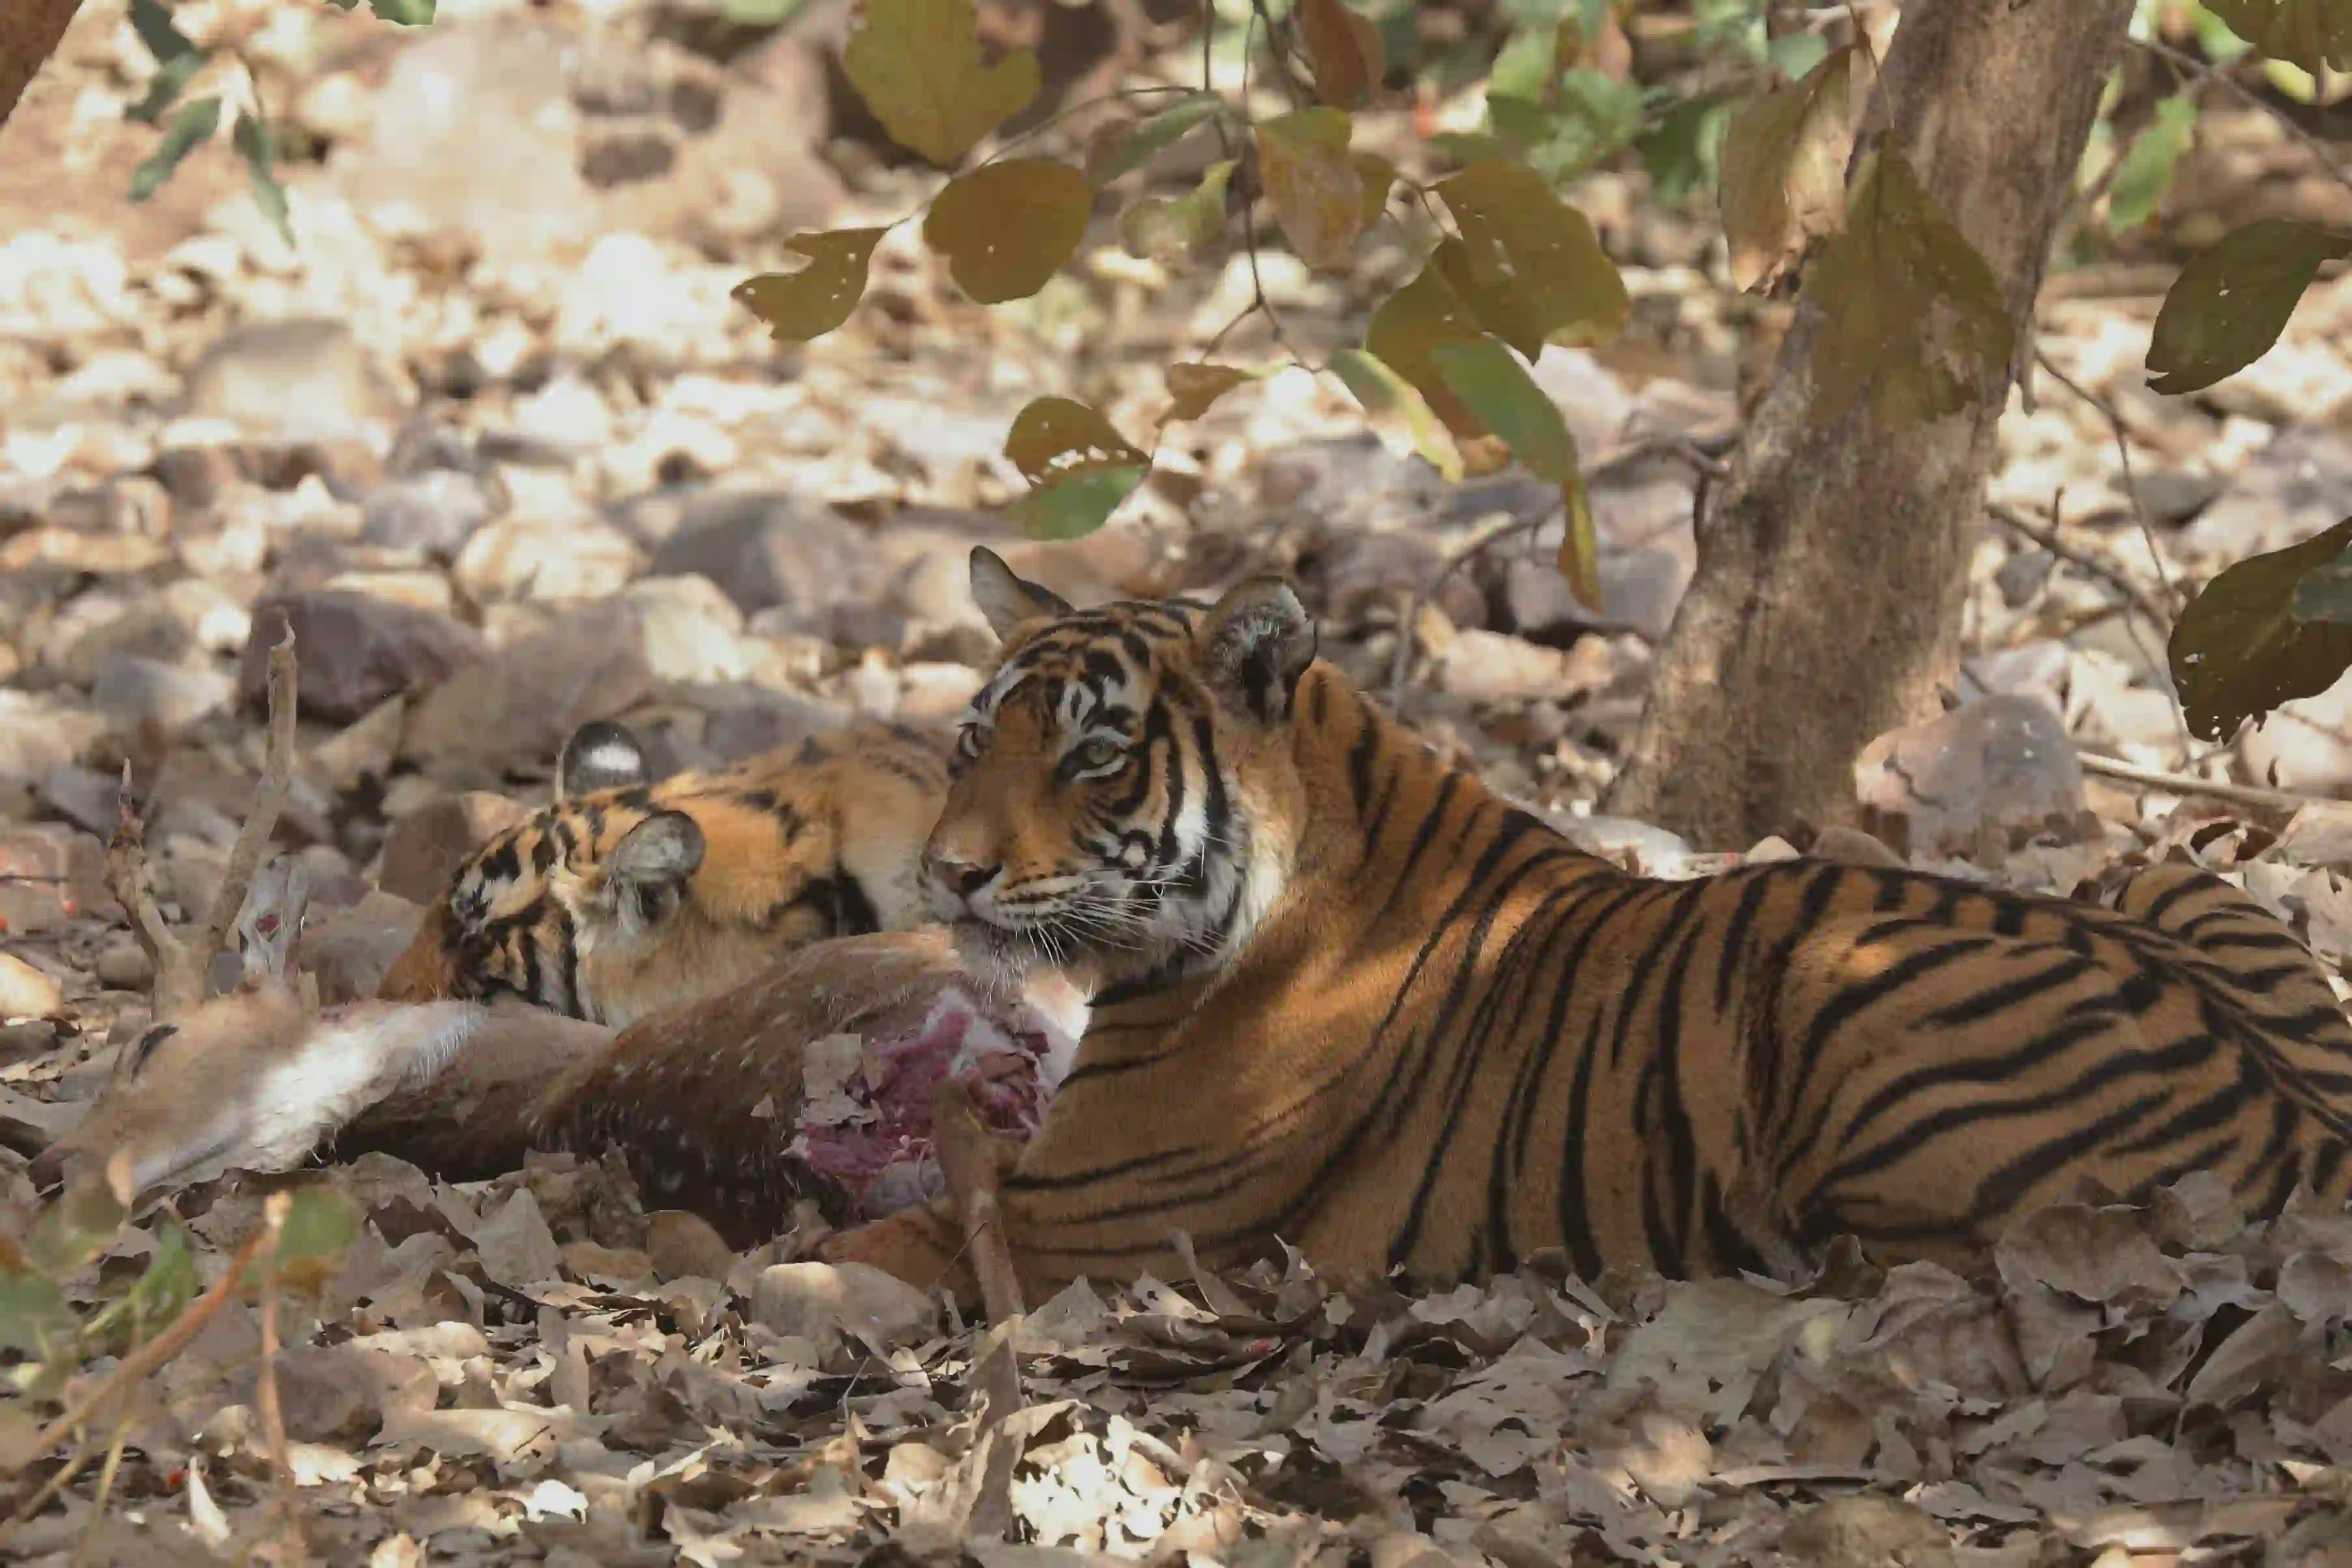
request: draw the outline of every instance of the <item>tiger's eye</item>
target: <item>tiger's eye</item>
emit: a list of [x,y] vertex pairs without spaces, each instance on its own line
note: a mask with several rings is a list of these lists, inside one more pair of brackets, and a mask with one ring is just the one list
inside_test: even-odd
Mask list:
[[1123,748],[1112,740],[1098,737],[1087,741],[1078,748],[1076,758],[1081,767],[1090,770],[1108,767],[1118,761],[1123,755]]

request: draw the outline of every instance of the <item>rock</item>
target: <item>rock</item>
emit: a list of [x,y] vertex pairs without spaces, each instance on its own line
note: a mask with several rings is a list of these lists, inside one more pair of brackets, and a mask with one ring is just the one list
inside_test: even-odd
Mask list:
[[457,865],[489,839],[528,815],[526,808],[507,797],[480,790],[446,796],[394,819],[385,837],[376,883],[381,891],[419,905],[430,904],[446,891]]
[[523,600],[565,601],[611,598],[627,586],[640,567],[636,549],[615,528],[604,524],[572,519],[508,516],[474,532],[455,561],[454,573],[459,585],[477,600]]
[[25,959],[10,953],[0,952],[0,1021],[58,1016],[65,1011],[65,1000],[57,981]]
[[[410,943],[424,913],[418,904],[393,894],[369,890],[354,906],[320,912],[314,908],[300,935],[299,955],[299,967],[316,976],[321,1004],[329,1006],[374,998],[384,973]],[[432,894],[436,897],[446,884],[446,880]]]
[[35,936],[58,928],[79,916],[116,911],[105,886],[104,847],[100,839],[60,823],[0,825],[0,933],[17,937]]
[[38,796],[49,809],[93,834],[111,835],[118,821],[121,789],[121,778],[81,768],[62,768],[52,770],[38,782]]
[[2060,716],[2045,704],[2022,696],[1996,695],[1976,700],[1932,720],[1884,734],[1865,747],[1854,766],[1857,797],[1874,830],[1914,854],[1969,854],[1987,860],[1997,859],[2022,839],[2054,831],[2069,841],[2084,834],[2087,813],[2083,772]]
[[1813,858],[1835,861],[1848,864],[1899,867],[1906,863],[1894,851],[1872,834],[1841,824],[1832,823],[1820,830],[1806,853]]
[[486,661],[469,665],[419,700],[411,710],[402,753],[445,780],[469,785],[487,782],[509,765],[550,762],[580,724],[615,716],[650,694],[656,680],[643,651],[641,628],[635,607],[617,599],[583,607]]
[[144,991],[152,982],[155,973],[153,962],[134,940],[126,936],[111,939],[100,953],[95,967],[97,977],[104,986],[116,990]]
[[2255,778],[2279,788],[2317,794],[2336,794],[2352,787],[2352,680],[2341,680],[2319,695],[2284,704],[2243,734],[2239,743],[2248,768]]
[[446,468],[434,468],[420,474],[392,479],[375,488],[365,499],[361,538],[367,544],[420,553],[443,560],[454,560],[475,533],[496,515],[499,504],[484,482],[470,473]]
[[658,679],[685,683],[717,683],[741,680],[748,672],[740,640],[743,614],[711,580],[701,576],[648,577],[630,585],[624,597],[639,611],[646,658]]
[[158,454],[147,470],[163,487],[174,508],[174,525],[181,527],[183,515],[201,513],[213,508],[234,485],[252,478],[251,471],[235,446],[215,444],[174,446]]
[[265,598],[256,608],[239,673],[239,695],[249,707],[265,703],[268,651],[283,637],[283,618],[289,620],[297,640],[300,709],[306,716],[341,722],[356,720],[390,697],[410,689],[431,685],[482,661],[488,652],[478,633],[447,617],[348,591],[322,589]]
[[734,1264],[735,1255],[712,1226],[699,1216],[682,1210],[659,1210],[647,1213],[645,1249],[657,1276],[664,1281],[688,1276],[724,1281]]
[[398,418],[402,411],[397,395],[376,370],[345,325],[329,319],[297,318],[242,326],[225,334],[192,367],[176,413],[187,417],[227,421],[255,434],[287,441],[342,435],[369,423]]
[[1560,698],[1608,684],[1608,650],[1599,640],[1585,640],[1569,653],[1539,646],[1517,637],[1473,628],[1455,632],[1438,659],[1435,678],[1440,691],[1470,702],[1492,704]]
[[846,1336],[857,1339],[877,1354],[920,1343],[935,1333],[940,1318],[939,1303],[930,1297],[880,1270],[856,1261],[835,1266],[814,1261],[769,1266],[759,1274],[753,1303],[753,1320],[774,1333],[810,1340],[829,1354]]
[[182,731],[202,718],[226,706],[237,692],[234,678],[211,669],[190,668],[156,660],[117,655],[107,660],[100,670],[92,698],[116,735],[133,735],[150,722],[167,733]]
[[66,699],[0,686],[0,780],[29,784],[77,761],[106,732],[105,721],[97,715]]
[[2138,506],[2146,510],[2151,521],[2160,526],[2176,527],[2193,519],[2223,493],[2227,483],[2220,476],[2170,468],[2136,472],[2132,494]]
[[436,31],[401,48],[373,100],[371,133],[337,144],[328,172],[336,189],[364,193],[371,204],[397,204],[411,209],[426,231],[466,237],[499,264],[535,261],[584,240],[598,220],[594,194],[576,170],[578,117],[562,72],[572,44],[562,30],[535,19],[495,15],[446,32]]
[[879,553],[866,531],[808,499],[781,491],[713,491],[688,507],[675,533],[655,551],[651,570],[657,576],[698,575],[715,583],[746,614],[773,609],[783,612],[794,627],[826,636],[835,607],[872,601],[885,585],[886,571]]
[[2222,494],[2182,532],[2184,548],[2231,562],[2301,541],[2342,520],[2344,495],[2352,490],[2352,438],[2325,428],[2291,425],[2246,464]]

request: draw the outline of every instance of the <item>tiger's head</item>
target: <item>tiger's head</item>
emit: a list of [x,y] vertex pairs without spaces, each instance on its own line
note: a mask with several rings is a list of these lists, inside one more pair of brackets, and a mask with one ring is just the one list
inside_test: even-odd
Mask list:
[[1317,629],[1290,588],[1271,577],[1242,582],[1212,606],[1179,600],[1119,602],[1083,612],[1016,575],[994,552],[976,547],[971,563],[973,599],[1004,644],[1001,661],[961,719],[945,806],[922,852],[925,890],[934,914],[953,926],[970,959],[1016,974],[1042,966],[1084,971],[1101,983],[1208,972],[1230,961],[1273,907],[1293,873],[1306,800],[1289,736],[1301,679],[1317,654]]
[[446,892],[428,907],[412,944],[387,970],[377,993],[383,999],[418,1002],[439,998],[489,1001],[506,996],[572,1017],[621,1024],[646,1009],[633,1005],[628,988],[599,974],[651,946],[680,915],[688,883],[706,859],[706,835],[693,816],[657,802],[644,752],[625,729],[607,722],[584,725],[567,744],[558,766],[556,800],[488,839],[462,863]]

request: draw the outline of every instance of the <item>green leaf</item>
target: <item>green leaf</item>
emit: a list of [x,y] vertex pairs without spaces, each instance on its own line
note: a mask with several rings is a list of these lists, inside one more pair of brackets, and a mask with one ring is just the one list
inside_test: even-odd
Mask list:
[[729,22],[740,26],[755,27],[772,27],[779,26],[798,10],[803,0],[721,0],[720,13]]
[[1448,271],[1467,267],[1460,241],[1450,238],[1442,241],[1421,273],[1376,308],[1368,326],[1363,348],[1416,390],[1437,418],[1457,440],[1473,440],[1488,433],[1450,387],[1432,357],[1439,344],[1475,340],[1483,332],[1477,319],[1447,281]]
[[1690,99],[1670,110],[1657,130],[1636,141],[1655,201],[1672,205],[1706,184],[1711,173],[1718,169],[1724,131],[1729,119],[1729,108],[1717,98],[1705,96]]
[[2292,219],[2266,218],[2234,230],[2194,257],[2182,269],[2166,297],[2154,327],[2146,364],[2155,391],[2176,395],[2206,388],[2260,359],[2274,343],[2323,262],[2352,254],[2352,238]]
[[1445,278],[1486,327],[1532,360],[1547,341],[1588,342],[1611,337],[1622,329],[1630,313],[1630,299],[1622,276],[1601,247],[1593,226],[1584,214],[1560,201],[1538,174],[1523,164],[1496,159],[1484,161],[1434,185],[1460,229],[1459,265]]
[[1328,366],[1366,411],[1369,423],[1386,448],[1399,456],[1417,453],[1449,483],[1460,482],[1465,465],[1456,443],[1419,391],[1375,355],[1362,349],[1349,349],[1332,354]]
[[51,1280],[31,1270],[0,1270],[0,1351],[14,1351],[30,1360],[45,1360],[54,1347],[76,1333],[77,1321],[58,1285]]
[[166,1220],[155,1237],[155,1249],[143,1273],[131,1288],[81,1328],[85,1354],[100,1348],[125,1351],[134,1342],[148,1339],[174,1320],[205,1288],[181,1227]]
[[50,1278],[63,1280],[114,1241],[129,1211],[122,1196],[114,1189],[110,1176],[79,1179],[44,1209],[26,1239],[24,1250],[34,1270]]
[[2352,626],[2352,549],[2311,570],[2295,586],[2292,612],[2300,622],[2325,622]]
[[201,53],[192,40],[180,32],[170,9],[159,0],[131,0],[128,16],[136,34],[159,65],[168,65],[176,59]]
[[1122,127],[1088,146],[1084,176],[1098,188],[1141,166],[1192,131],[1227,110],[1223,95],[1204,91],[1186,94],[1148,118]]
[[1007,508],[1007,517],[1032,538],[1046,540],[1067,540],[1085,537],[1099,529],[1116,509],[1148,475],[1147,466],[1124,465],[1090,470],[1052,482],[1020,497]]
[[1769,89],[1734,109],[1725,134],[1717,196],[1736,287],[1746,291],[1771,280],[1803,254],[1815,238],[1833,232],[1844,218],[1846,167],[1862,104],[1866,99],[1866,57],[1849,45],[1828,55],[1801,80]]
[[319,1181],[295,1191],[278,1243],[275,1268],[281,1287],[295,1293],[317,1297],[341,1265],[348,1248],[358,1236],[363,1217],[360,1205],[349,1195],[330,1182]]
[[2172,183],[2178,162],[2192,141],[2198,110],[2193,97],[2185,90],[2158,103],[2153,120],[2139,132],[2123,156],[2109,187],[2107,225],[2111,232],[2122,232],[2137,226],[2157,214]]
[[2008,367],[2015,330],[1988,263],[1934,204],[1900,152],[1885,146],[1870,155],[1850,207],[1846,225],[1810,267],[1804,292],[1827,316],[1812,356],[1816,417],[1836,418],[1868,390],[1879,420],[1895,430],[1955,413],[1990,392]]
[[1094,193],[1079,171],[1049,159],[1021,159],[986,164],[951,182],[936,196],[923,224],[924,240],[945,257],[955,283],[978,303],[995,304],[1034,295],[1072,256],[1084,237]]
[[992,64],[982,64],[973,0],[865,0],[858,27],[843,50],[842,68],[854,88],[893,140],[944,168],[955,165],[987,134],[1030,105],[1041,87],[1035,53],[1026,48],[1011,51]]
[[209,56],[201,50],[178,56],[164,65],[152,79],[146,97],[127,111],[127,118],[151,124],[176,102],[184,90],[208,61]]
[[[2305,580],[2314,572],[2334,568],[2352,541],[2352,517],[2307,540],[2237,563],[2212,580],[2181,614],[2168,646],[2168,663],[2192,733],[2210,741],[2228,740],[2245,719],[2267,713],[2284,702],[2325,692],[2352,665],[2352,626],[2329,619],[2299,619],[2295,609]],[[2326,581],[2313,591],[2315,609],[2333,612],[2336,598]]]
[[2203,0],[2204,8],[2228,26],[2231,31],[2265,54],[2316,75],[2324,63],[2340,70],[2352,70],[2352,6],[2340,0]]
[[867,285],[871,254],[887,229],[877,227],[795,235],[786,245],[787,250],[809,258],[809,265],[792,274],[761,274],[735,286],[730,296],[767,324],[777,341],[808,341],[840,327],[849,318]]
[[1186,256],[1208,244],[1223,227],[1227,186],[1236,163],[1226,159],[1210,166],[1194,190],[1174,200],[1153,198],[1138,203],[1120,215],[1119,229],[1123,246],[1132,256],[1167,260]]
[[1346,267],[1364,226],[1363,174],[1348,152],[1352,125],[1345,112],[1327,106],[1294,111],[1255,126],[1255,142],[1266,200],[1293,250],[1311,267],[1330,272]]
[[1549,102],[1489,92],[1488,118],[1504,151],[1521,157],[1553,185],[1570,183],[1634,141],[1643,127],[1646,106],[1644,89],[1589,68],[1578,68],[1559,78]]
[[275,152],[274,140],[267,124],[250,113],[240,115],[233,131],[233,145],[247,163],[253,185],[256,202],[290,246],[295,242],[289,221],[288,196],[274,171]]
[[436,0],[372,0],[372,9],[379,19],[398,26],[424,26],[431,24],[436,17]]
[[218,125],[222,99],[210,96],[182,107],[165,128],[157,149],[132,172],[129,192],[132,202],[143,202],[151,198],[168,180],[190,152],[213,135]]
[[1533,474],[1557,484],[1569,483],[1580,472],[1575,444],[1556,404],[1535,382],[1523,363],[1498,339],[1484,336],[1468,340],[1438,344],[1431,354],[1447,385],[1492,433],[1503,439],[1518,461]]
[[1599,573],[1599,542],[1588,491],[1580,472],[1561,486],[1564,519],[1563,539],[1556,559],[1556,567],[1567,580],[1574,596],[1595,614],[1604,612],[1604,597]]
[[1198,420],[1225,392],[1257,378],[1256,372],[1239,367],[1206,362],[1180,362],[1166,367],[1166,381],[1173,403],[1160,423]]

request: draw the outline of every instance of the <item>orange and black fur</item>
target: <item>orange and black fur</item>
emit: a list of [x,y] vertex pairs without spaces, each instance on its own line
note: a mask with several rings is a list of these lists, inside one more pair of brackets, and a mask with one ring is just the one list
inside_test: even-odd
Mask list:
[[620,726],[594,723],[572,737],[559,767],[558,800],[490,840],[462,865],[378,990],[389,1000],[513,998],[570,1016],[615,1025],[740,982],[782,954],[822,939],[906,926],[922,916],[915,856],[947,788],[947,739],[898,725],[859,725],[773,751],[723,771],[650,781],[642,751]]
[[[929,894],[972,956],[1003,965],[1070,964],[1097,983],[1076,1064],[1000,1192],[1004,1228],[1032,1303],[1076,1275],[1118,1279],[1180,1267],[1170,1237],[1181,1227],[1208,1262],[1239,1263],[1285,1239],[1342,1280],[1398,1270],[1429,1282],[1478,1277],[1556,1248],[1580,1274],[1647,1264],[1673,1276],[1791,1267],[1841,1232],[1881,1256],[1973,1265],[2014,1217],[2096,1185],[2130,1198],[2194,1170],[2216,1173],[2251,1210],[2273,1213],[2300,1182],[2337,1201],[2352,1187],[2352,1028],[2312,957],[2284,925],[2222,881],[2181,863],[2140,872],[2108,907],[1899,870],[1799,859],[1683,883],[1642,879],[1591,856],[1431,754],[1326,663],[1297,599],[1271,579],[1244,583],[1213,606],[1159,601],[1076,612],[975,551],[974,594],[1005,641],[1002,664],[967,716],[947,803],[924,852]],[[938,1207],[912,1210],[836,1238],[827,1252],[974,1295],[956,1220]]]

